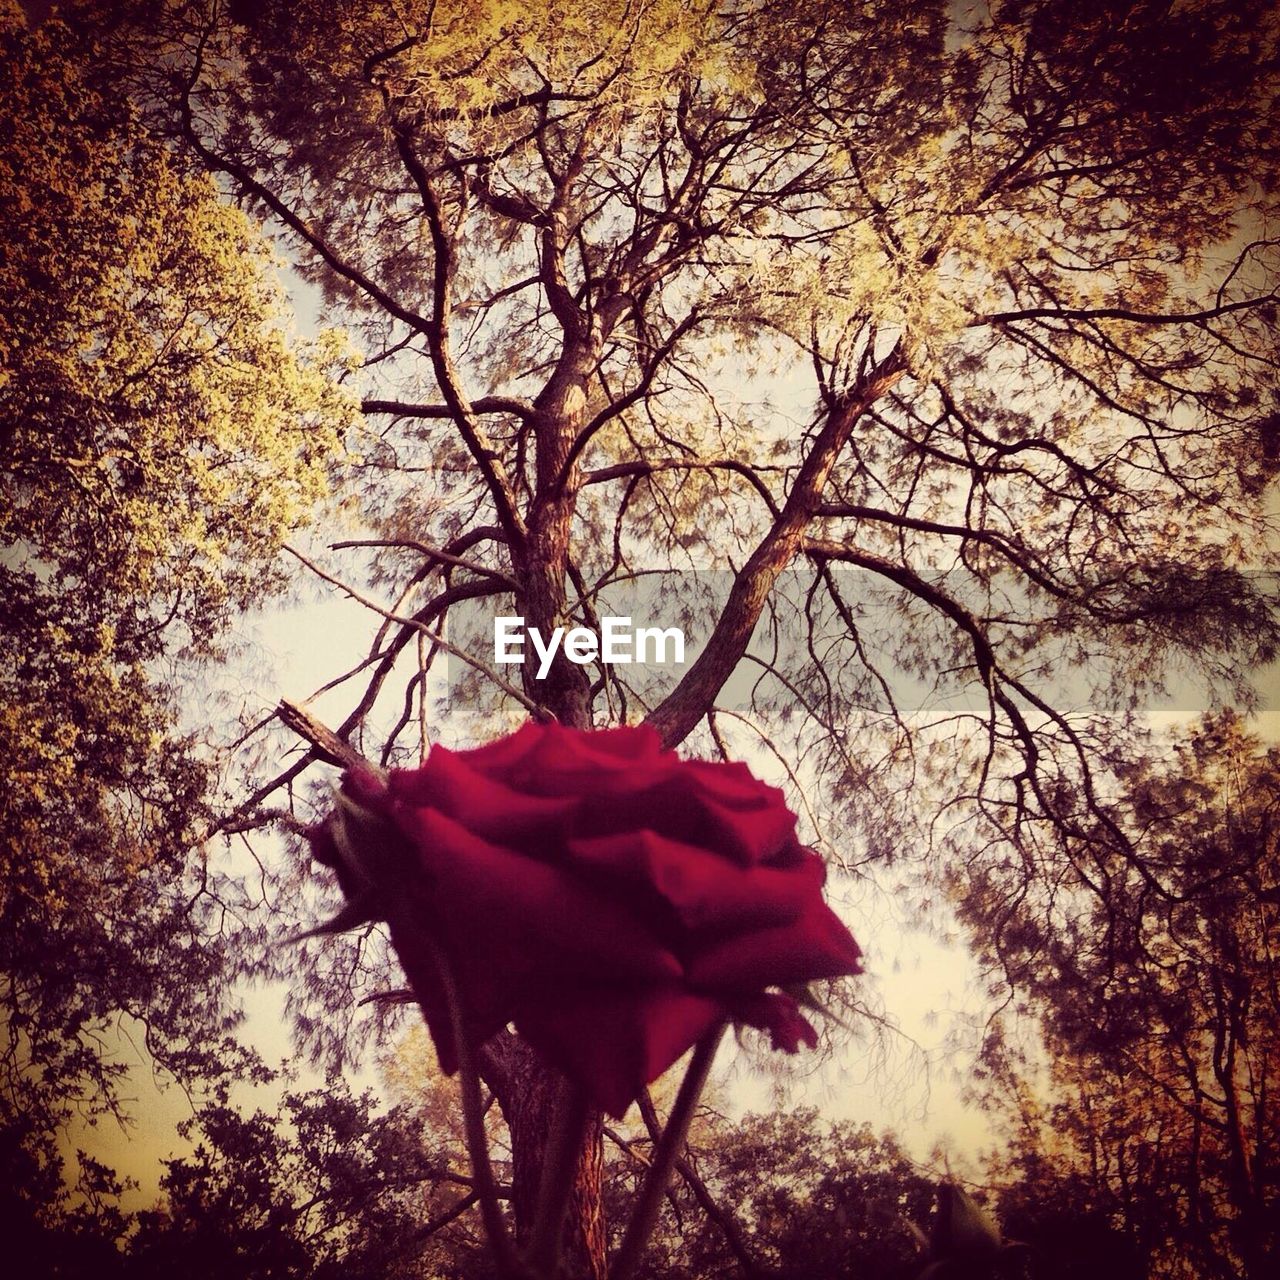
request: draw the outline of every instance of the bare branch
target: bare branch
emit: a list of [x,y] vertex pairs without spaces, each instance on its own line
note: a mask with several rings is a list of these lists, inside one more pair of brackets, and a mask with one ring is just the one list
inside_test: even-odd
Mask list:
[[702,652],[669,696],[647,717],[669,747],[680,743],[705,715],[716,694],[744,655],[764,606],[779,575],[799,552],[806,528],[820,502],[823,489],[855,425],[864,412],[900,378],[906,369],[899,345],[895,347],[867,379],[831,408],[799,470],[783,509],[736,578],[720,618]]
[[[454,420],[455,412],[451,406],[444,404],[431,404],[382,399],[364,399],[361,404],[362,412],[371,415],[389,415],[399,417],[429,420]],[[483,415],[491,414],[515,416],[528,421],[534,413],[532,404],[519,398],[499,396],[485,396],[472,401],[469,406],[473,413]]]
[[303,708],[285,699],[277,705],[276,716],[281,722],[309,744],[313,755],[323,762],[346,769],[362,769],[380,775],[382,770],[363,756],[352,746]]
[[455,656],[484,675],[494,684],[516,700],[538,718],[546,718],[548,714],[543,707],[502,677],[488,665],[450,642],[434,630],[413,618],[396,614],[322,569],[302,553],[287,545],[286,550],[318,577],[336,587],[356,602],[413,633],[421,634],[444,651]]

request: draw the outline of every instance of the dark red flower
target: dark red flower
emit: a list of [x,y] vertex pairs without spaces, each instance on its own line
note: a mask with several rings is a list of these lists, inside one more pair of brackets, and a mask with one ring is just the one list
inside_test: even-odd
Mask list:
[[[469,752],[435,747],[420,769],[392,772],[385,783],[369,774],[348,775],[343,790],[367,817],[338,836],[333,818],[312,837],[319,859],[343,867],[339,843],[366,842],[390,831],[423,875],[419,927],[444,950],[455,973],[473,1034],[479,1042],[511,1022],[544,1056],[580,1083],[605,1110],[620,1116],[637,1094],[709,1030],[727,1018],[768,1030],[775,1047],[792,1052],[817,1038],[791,995],[775,989],[859,972],[859,948],[823,899],[824,865],[795,835],[796,820],[779,791],[756,780],[745,765],[682,760],[646,726],[590,732],[532,723],[508,737]],[[445,1072],[456,1070],[457,1051],[440,982],[410,971]],[[345,889],[369,873],[346,870]]]

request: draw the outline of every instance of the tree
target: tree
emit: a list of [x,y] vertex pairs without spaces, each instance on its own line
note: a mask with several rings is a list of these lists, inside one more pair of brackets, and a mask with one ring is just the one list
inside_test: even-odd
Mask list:
[[277,1113],[245,1114],[222,1099],[203,1107],[187,1128],[196,1144],[194,1154],[168,1162],[161,1207],[144,1214],[128,1245],[128,1273],[137,1276],[279,1277],[418,1276],[427,1265],[434,1275],[457,1274],[468,1254],[457,1242],[443,1254],[434,1236],[438,1228],[420,1219],[421,1209],[439,1197],[468,1206],[465,1189],[449,1183],[450,1166],[431,1145],[414,1112],[405,1106],[377,1114],[371,1094],[353,1096],[337,1081],[320,1090],[286,1095]]
[[[314,1092],[287,1094],[278,1111],[247,1114],[221,1101],[206,1105],[188,1127],[195,1153],[169,1162],[160,1206],[141,1214],[123,1256],[127,1275],[290,1277],[438,1275],[476,1279],[493,1274],[483,1249],[457,1115],[456,1089],[437,1075],[406,1090],[397,1105],[378,1113],[369,1094],[354,1098],[338,1081]],[[909,1271],[917,1249],[909,1223],[928,1221],[934,1184],[911,1164],[893,1138],[853,1124],[823,1124],[813,1109],[733,1121],[704,1108],[661,1219],[645,1276],[839,1277],[853,1273],[871,1280],[891,1280]],[[609,1130],[603,1187],[609,1204],[624,1206],[652,1148],[642,1117]]]
[[253,224],[222,201],[211,178],[182,164],[111,84],[99,48],[58,22],[30,32],[14,5],[0,15],[0,228],[0,294],[0,590],[6,603],[0,631],[0,1074],[0,1123],[6,1139],[57,1182],[58,1158],[49,1136],[70,1117],[117,1109],[122,1063],[117,1037],[136,1036],[156,1065],[185,1081],[251,1071],[249,1055],[228,1036],[236,1018],[223,997],[232,968],[217,913],[236,909],[200,850],[213,822],[214,736],[182,722],[176,699],[184,674],[220,657],[228,621],[284,583],[273,563],[281,540],[317,501],[352,406],[336,383],[341,350],[328,339],[307,350],[287,338],[271,254]]
[[[748,1116],[735,1125],[714,1118],[690,1146],[688,1165],[671,1203],[672,1210],[659,1240],[650,1274],[701,1276],[741,1273],[749,1277],[864,1277],[868,1280],[888,1280],[908,1273],[918,1251],[910,1225],[928,1222],[935,1194],[933,1181],[914,1166],[894,1137],[851,1122],[823,1123],[812,1108],[763,1116]],[[704,1191],[736,1221],[736,1240],[708,1216],[702,1226],[693,1226],[706,1213],[698,1208],[699,1191]]]
[[[1268,3],[1007,3],[968,13],[940,4],[646,4],[548,0],[519,12],[482,0],[385,5],[281,0],[263,5],[164,3],[77,11],[105,25],[114,72],[158,122],[279,233],[365,345],[369,449],[347,478],[368,526],[323,573],[380,614],[370,652],[342,678],[360,682],[335,736],[307,726],[313,751],[253,789],[238,828],[317,759],[410,760],[427,745],[429,671],[450,642],[441,629],[470,600],[519,614],[545,634],[565,621],[596,625],[599,594],[632,574],[714,568],[729,578],[728,594],[702,615],[699,657],[673,682],[556,661],[502,696],[576,726],[644,715],[671,745],[739,752],[760,737],[811,800],[817,836],[843,865],[880,866],[914,839],[1009,869],[1010,894],[1025,892],[1040,868],[1016,855],[1043,829],[1114,841],[1106,755],[1144,695],[1162,684],[1171,652],[1241,699],[1248,667],[1274,655],[1278,630],[1265,580],[1246,572],[1273,564],[1265,490],[1277,467],[1276,270],[1276,12]],[[552,1086],[516,1042],[493,1046],[489,1074],[514,1135],[516,1223],[527,1222]],[[584,1152],[577,1232],[589,1271],[603,1269],[599,1138]],[[756,680],[745,709],[722,692],[740,666]],[[343,967],[376,986],[377,945]],[[351,997],[331,981],[317,1029]]]
[[1051,1106],[1036,1105],[1025,1092],[1027,1122],[1016,1145],[1024,1160],[1059,1160],[1089,1208],[1121,1229],[1156,1275],[1265,1276],[1280,1257],[1280,1206],[1274,1169],[1280,1137],[1276,1102],[1280,1016],[1277,816],[1280,812],[1280,749],[1263,750],[1234,714],[1205,719],[1166,755],[1133,763],[1124,770],[1126,826],[1139,862],[1112,856],[1103,893],[1079,883],[1063,886],[1052,933],[1039,948],[1015,947],[1025,969],[1021,985],[1045,1016],[1055,1089]]
[[69,1177],[55,1137],[40,1113],[6,1117],[0,1133],[0,1225],[11,1257],[22,1261],[33,1280],[48,1277],[70,1280],[111,1277],[121,1273],[121,1257],[117,1241],[128,1227],[117,1203],[125,1185],[107,1166],[80,1153],[75,1177]]

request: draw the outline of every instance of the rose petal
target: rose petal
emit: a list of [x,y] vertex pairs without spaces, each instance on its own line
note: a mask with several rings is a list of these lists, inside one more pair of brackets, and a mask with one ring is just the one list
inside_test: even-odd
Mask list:
[[684,772],[691,778],[696,778],[705,789],[719,798],[731,803],[759,804],[763,797],[785,808],[785,798],[781,790],[755,778],[746,764],[740,761],[708,761],[695,759],[684,761]]
[[779,851],[794,840],[795,817],[787,809],[770,804],[736,810],[679,770],[663,778],[645,780],[637,777],[629,787],[599,784],[588,791],[574,820],[574,835],[589,838],[644,829],[702,848],[723,858],[747,866],[776,861]]
[[790,924],[745,932],[715,943],[688,961],[688,981],[693,988],[703,990],[732,989],[744,991],[817,979],[837,977],[860,972],[860,950],[849,931],[824,902],[816,900],[802,918]]
[[471,769],[500,778],[506,776],[511,769],[537,750],[547,727],[529,720],[513,733],[480,746],[456,754],[464,755]]
[[769,1032],[773,1049],[793,1054],[798,1052],[802,1044],[815,1049],[818,1043],[817,1033],[801,1012],[794,998],[784,993],[766,992],[732,1001],[729,1007],[735,1019]]
[[418,770],[393,772],[390,782],[391,795],[404,806],[433,808],[462,823],[469,830],[487,840],[520,848],[522,852],[559,861],[563,855],[563,833],[578,802],[573,796],[555,798],[522,793],[470,767],[469,753],[455,753],[437,746]]
[[634,989],[586,988],[557,992],[552,999],[524,1004],[515,1017],[517,1029],[545,1056],[579,1084],[602,1109],[619,1119],[646,1085],[658,1077],[726,1015],[720,1002],[669,985]]
[[578,865],[599,870],[642,894],[653,895],[671,908],[681,925],[693,935],[706,931],[760,927],[793,922],[819,897],[826,869],[816,856],[788,871],[761,866],[746,868],[706,850],[644,830],[591,839],[570,840],[568,851]]
[[475,968],[501,975],[509,988],[567,977],[579,979],[601,971],[621,979],[670,979],[683,973],[679,960],[629,909],[629,904],[613,901],[565,873],[542,862],[485,841],[442,813],[424,809],[405,811],[400,817],[432,882],[432,900],[439,913],[439,926],[454,954],[465,955]]
[[685,775],[701,801],[711,829],[706,841],[714,848],[721,849],[752,865],[768,861],[795,840],[796,817],[787,806],[782,792],[755,779],[741,762],[720,762],[688,761]]
[[549,742],[558,741],[575,749],[578,753],[599,759],[612,757],[630,766],[642,761],[679,760],[675,753],[664,750],[660,736],[652,726],[641,724],[595,730],[585,733],[556,725],[549,727],[554,731],[546,737]]
[[[795,842],[795,818],[782,801],[780,791],[760,785],[753,798],[745,793],[737,776],[720,777],[704,762],[678,762],[679,768],[662,774],[647,776],[639,769],[626,785],[597,778],[594,787],[584,789],[583,806],[575,817],[574,835],[589,838],[647,828],[746,866],[773,863]],[[696,764],[705,768],[691,772]]]
[[521,789],[542,795],[571,795],[578,797],[599,793],[616,794],[643,789],[679,770],[681,763],[675,753],[663,753],[655,731],[645,728],[606,730],[586,733],[555,726],[548,726],[536,751],[529,754],[510,774],[507,780]]

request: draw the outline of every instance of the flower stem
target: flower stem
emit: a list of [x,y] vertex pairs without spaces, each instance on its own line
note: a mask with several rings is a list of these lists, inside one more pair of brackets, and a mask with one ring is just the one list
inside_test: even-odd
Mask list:
[[489,1157],[478,1069],[468,1031],[461,995],[448,959],[441,948],[431,939],[427,939],[447,1004],[458,1060],[465,1140],[486,1233],[501,1275],[505,1277],[524,1277],[527,1273],[514,1249],[498,1199],[497,1189]]
[[538,1277],[555,1275],[559,1260],[565,1215],[572,1195],[585,1137],[592,1110],[581,1089],[566,1081],[562,1081],[556,1098],[540,1182],[535,1223],[527,1257],[531,1269]]
[[609,1280],[629,1280],[639,1264],[653,1227],[674,1166],[685,1140],[697,1103],[725,1029],[722,1023],[702,1038],[696,1046],[642,1187],[641,1191],[609,1275]]

